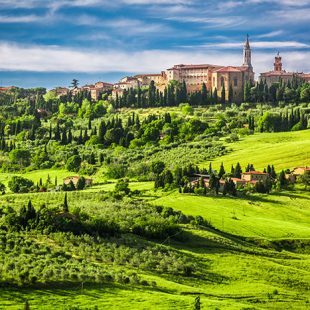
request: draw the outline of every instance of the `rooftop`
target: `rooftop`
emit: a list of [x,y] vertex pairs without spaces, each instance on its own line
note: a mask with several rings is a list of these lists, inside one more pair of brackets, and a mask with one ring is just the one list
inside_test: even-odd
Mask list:
[[199,64],[195,65],[193,64],[189,64],[183,65],[185,64],[178,64],[180,65],[175,65],[171,68],[167,69],[168,70],[172,70],[189,69],[201,69],[216,68],[220,68],[224,66],[222,66],[210,64]]
[[258,171],[251,171],[242,173],[244,175],[266,175],[269,173],[266,173]]

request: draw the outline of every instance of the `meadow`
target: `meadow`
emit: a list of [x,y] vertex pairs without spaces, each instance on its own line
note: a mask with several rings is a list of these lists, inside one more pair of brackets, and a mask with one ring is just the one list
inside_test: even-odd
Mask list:
[[[268,164],[273,165],[279,170],[286,169],[292,169],[295,167],[308,165],[310,161],[310,130],[306,130],[304,131],[300,131],[272,133],[256,133],[252,135],[242,137],[240,140],[233,143],[227,143],[228,153],[223,156],[215,158],[212,162],[214,168],[218,169],[222,161],[223,162],[227,170],[230,170],[231,165],[235,165],[239,161],[242,167],[244,167],[249,163],[253,163],[255,168],[258,170],[263,170]],[[207,166],[209,162],[207,162],[200,165]]]
[[[281,192],[270,195],[254,194],[249,199],[225,197],[202,197],[189,194],[180,194],[175,191],[164,192],[154,191],[149,181],[139,185],[142,195],[130,198],[139,201],[150,201],[152,205],[171,207],[188,215],[201,215],[212,224],[212,227],[202,227],[189,224],[183,225],[184,233],[182,240],[167,239],[158,242],[167,250],[187,258],[199,267],[192,276],[173,275],[163,271],[116,262],[109,267],[110,272],[128,274],[134,272],[149,283],[155,282],[157,286],[147,286],[136,283],[125,284],[121,283],[94,283],[80,280],[69,284],[56,284],[46,288],[42,287],[2,288],[0,295],[0,308],[9,309],[21,309],[24,300],[28,299],[32,309],[69,309],[74,306],[83,309],[116,309],[122,308],[145,309],[193,309],[194,300],[199,294],[203,308],[212,309],[307,309],[309,301],[310,265],[310,245],[309,241],[310,223],[309,208],[310,194],[299,187],[293,192]],[[47,238],[43,235],[28,232],[26,236],[37,243],[51,246],[51,250],[64,248],[66,257],[82,261],[86,255],[90,269],[96,264],[98,271],[107,267],[103,258],[93,258],[92,246],[87,249],[82,242],[62,241],[52,235]],[[106,210],[105,194],[89,190],[79,192],[68,192],[69,209],[79,208],[83,211],[92,214],[101,214]],[[0,197],[0,203],[18,209],[30,199],[35,206],[44,203],[48,206],[62,205],[64,193],[34,193],[32,194],[11,194]],[[105,192],[113,190],[113,184],[105,184]],[[101,248],[99,256],[108,254],[108,249]],[[140,182],[131,182],[130,186],[135,189]],[[156,247],[158,241],[146,241]],[[138,239],[140,243],[144,243],[144,239]]]

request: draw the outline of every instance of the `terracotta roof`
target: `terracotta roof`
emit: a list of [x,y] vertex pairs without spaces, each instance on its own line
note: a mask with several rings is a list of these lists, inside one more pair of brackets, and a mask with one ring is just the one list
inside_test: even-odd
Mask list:
[[179,64],[181,65],[176,65],[171,68],[170,68],[166,70],[170,70],[191,69],[201,69],[216,68],[220,68],[223,66],[208,64],[197,64],[199,65],[187,64],[189,65]]
[[140,77],[153,76],[162,76],[162,74],[140,74],[133,76],[136,78]]
[[81,178],[78,176],[69,176],[65,178],[64,179],[64,180],[69,179],[77,179]]
[[266,72],[259,74],[264,77],[277,76],[287,76],[300,75],[300,73],[294,72],[278,71],[268,71],[270,72]]
[[98,81],[98,82],[95,83],[95,85],[100,83],[101,84],[111,86],[109,85],[113,85],[114,84],[110,83]]
[[10,86],[6,87],[0,87],[0,91],[5,91],[16,88],[15,86]]
[[246,180],[241,179],[237,178],[231,178],[232,181],[246,183]]
[[306,171],[310,170],[310,167],[306,166],[304,167],[295,167],[293,170],[299,169],[308,170]]
[[223,67],[219,69],[215,70],[215,72],[242,72],[242,71],[239,67],[227,66],[228,67]]
[[269,173],[266,173],[258,171],[251,171],[242,173],[244,175],[266,175]]

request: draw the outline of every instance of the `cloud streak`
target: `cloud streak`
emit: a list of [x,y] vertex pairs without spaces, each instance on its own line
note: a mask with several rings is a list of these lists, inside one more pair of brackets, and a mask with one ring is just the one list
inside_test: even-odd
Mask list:
[[[0,52],[2,56],[0,66],[0,71],[12,71],[16,70],[21,71],[48,72],[81,72],[88,73],[125,72],[142,73],[159,72],[175,64],[184,63],[196,64],[205,63],[212,63],[220,65],[241,65],[242,59],[242,51],[230,52],[220,51],[211,51],[206,54],[204,50],[200,50],[194,49],[190,51],[178,50],[179,51],[172,50],[168,51],[164,50],[148,50],[133,52],[118,50],[100,50],[95,51],[79,50],[54,46],[38,46],[34,45],[26,46],[2,42],[0,45]],[[300,71],[310,71],[310,65],[308,61],[310,55],[310,51],[305,52],[290,52],[282,53],[283,59],[287,70]],[[256,72],[261,72],[269,70],[272,68],[274,53],[259,52],[253,54],[253,65]]]

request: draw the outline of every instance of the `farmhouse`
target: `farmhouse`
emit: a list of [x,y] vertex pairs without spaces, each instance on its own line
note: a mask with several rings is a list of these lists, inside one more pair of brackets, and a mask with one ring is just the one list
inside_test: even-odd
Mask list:
[[[78,181],[80,178],[80,176],[69,176],[67,177],[63,180],[64,184],[69,185],[71,181],[72,181],[75,186],[77,185]],[[92,179],[90,178],[85,178],[85,185],[90,186],[92,185]]]
[[262,182],[266,181],[269,175],[270,174],[258,171],[250,171],[241,174],[241,180],[246,181],[246,183],[250,183],[255,184],[258,182]]
[[304,167],[297,167],[293,169],[292,174],[296,176],[298,176],[302,175],[307,172],[310,172],[310,167],[306,166]]

